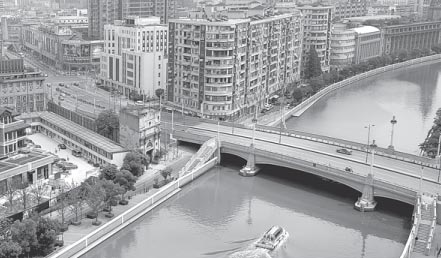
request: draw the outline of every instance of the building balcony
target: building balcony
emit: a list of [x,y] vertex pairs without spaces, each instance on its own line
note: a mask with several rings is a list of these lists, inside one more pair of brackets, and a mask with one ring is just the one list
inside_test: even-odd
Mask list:
[[233,85],[233,83],[211,83],[205,82],[204,84],[205,86],[216,87],[232,87]]
[[351,54],[355,53],[355,48],[348,49],[332,48],[331,53],[332,54],[344,54],[353,53]]

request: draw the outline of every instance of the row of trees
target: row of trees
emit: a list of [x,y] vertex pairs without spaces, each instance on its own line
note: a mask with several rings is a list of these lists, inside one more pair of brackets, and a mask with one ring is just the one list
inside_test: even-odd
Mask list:
[[136,179],[144,173],[144,168],[148,166],[148,157],[137,150],[127,154],[123,162],[121,169],[119,169],[114,165],[109,165],[101,169],[99,177],[91,177],[85,180],[81,185],[73,187],[61,193],[58,197],[58,207],[56,207],[61,216],[61,223],[65,226],[65,211],[70,210],[75,215],[75,219],[72,224],[77,225],[81,223],[82,213],[82,209],[85,203],[92,210],[87,217],[95,218],[94,225],[99,225],[98,216],[99,212],[103,209],[107,211],[106,217],[113,217],[112,210],[112,206],[116,206],[119,200],[120,205],[125,205],[129,202],[125,198],[125,194],[129,191],[135,190]]
[[423,143],[420,144],[420,149],[428,156],[432,158],[436,156],[438,149],[439,139],[441,132],[441,108],[437,110],[435,120],[434,118],[434,123],[432,127],[429,131],[427,136]]
[[343,80],[358,74],[372,70],[381,67],[396,63],[398,63],[425,56],[441,53],[441,45],[437,45],[428,50],[428,48],[422,49],[414,49],[410,51],[405,50],[401,50],[395,53],[389,55],[385,55],[373,58],[359,64],[355,64],[344,68],[338,71],[334,70],[328,73],[323,73],[321,67],[320,60],[315,49],[313,48],[309,51],[308,60],[304,72],[304,79],[308,79],[309,83],[307,86],[300,88],[293,89],[292,96],[295,102],[299,102],[304,98],[312,95],[329,85]]
[[60,233],[60,224],[55,220],[36,216],[32,216],[31,218],[13,222],[7,219],[0,219],[0,258],[23,257],[32,257],[45,256],[51,253],[54,249],[58,241],[57,237]]

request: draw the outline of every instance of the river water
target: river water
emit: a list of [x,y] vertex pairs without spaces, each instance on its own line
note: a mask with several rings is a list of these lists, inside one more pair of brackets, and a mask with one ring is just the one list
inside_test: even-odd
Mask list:
[[391,127],[390,120],[394,114],[398,122],[395,126],[394,139],[395,150],[418,154],[418,145],[423,142],[429,130],[432,126],[436,111],[441,105],[441,63],[427,65],[403,69],[367,79],[350,86],[329,94],[315,104],[300,117],[288,119],[287,128],[360,142],[367,142],[368,131],[363,127],[369,124],[375,124],[371,139],[375,139],[379,146],[386,147],[390,144]]
[[116,235],[108,239],[83,257],[98,258],[102,257],[129,258],[145,257],[160,258],[196,258],[200,257],[215,258],[226,257],[235,251],[240,251],[251,243],[272,225],[279,225],[285,227],[291,235],[285,248],[280,251],[277,257],[326,258],[390,258],[399,257],[409,233],[412,207],[392,201],[379,200],[378,211],[371,213],[359,213],[352,208],[358,193],[344,186],[323,181],[313,176],[287,169],[274,167],[265,167],[258,176],[249,178],[239,177],[238,172],[241,166],[230,157],[226,156],[224,166],[213,169],[185,188],[178,194]]

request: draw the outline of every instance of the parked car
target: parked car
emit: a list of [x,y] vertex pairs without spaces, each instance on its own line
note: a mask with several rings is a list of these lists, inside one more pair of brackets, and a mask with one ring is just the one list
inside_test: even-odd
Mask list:
[[28,148],[21,148],[21,150],[20,148],[18,152],[22,154],[26,154],[30,153],[30,149]]
[[65,84],[63,83],[58,83],[60,84],[58,85],[63,87]]
[[62,169],[70,170],[71,169],[77,169],[78,167],[77,165],[70,162],[62,161],[60,162],[56,165]]
[[62,149],[66,149],[66,145],[64,144],[58,144],[58,148]]
[[79,84],[80,83],[76,82],[72,84],[75,86],[79,86]]
[[339,153],[347,155],[351,155],[353,153],[351,152],[353,151],[343,148],[335,150]]
[[346,167],[345,170],[347,172],[352,172],[353,171],[351,167]]
[[41,149],[41,145],[35,145],[32,147]]

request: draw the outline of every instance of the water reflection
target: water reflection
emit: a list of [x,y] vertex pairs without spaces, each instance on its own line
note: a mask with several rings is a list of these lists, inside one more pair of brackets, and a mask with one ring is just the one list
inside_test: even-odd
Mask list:
[[[359,213],[352,208],[358,193],[344,186],[329,183],[308,175],[279,167],[265,167],[259,176],[251,178],[240,177],[237,173],[240,166],[230,165],[226,167],[215,168],[155,210],[94,249],[83,257],[181,257],[185,258],[206,257],[224,257],[249,245],[272,225],[277,224],[286,228],[291,236],[286,249],[281,252],[279,257],[300,257],[304,258],[315,257],[332,258],[336,257],[347,258],[364,257],[368,258],[387,257],[398,257],[409,232],[409,217],[412,211],[411,207],[399,203],[380,200],[379,211],[372,213]],[[120,252],[114,250],[115,246],[121,246]]]
[[286,123],[289,128],[365,143],[367,139],[367,131],[364,126],[371,123],[376,125],[372,133],[378,144],[383,147],[387,147],[390,142],[391,119],[394,114],[399,122],[395,125],[394,144],[396,149],[401,151],[418,154],[418,146],[425,138],[431,126],[437,109],[441,107],[441,80],[440,76],[441,64],[435,64],[410,68],[385,74],[377,77],[370,78],[362,82],[356,83],[352,86],[330,94],[318,102],[298,118],[292,118]]

